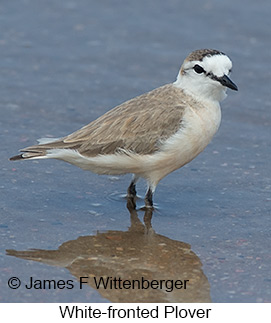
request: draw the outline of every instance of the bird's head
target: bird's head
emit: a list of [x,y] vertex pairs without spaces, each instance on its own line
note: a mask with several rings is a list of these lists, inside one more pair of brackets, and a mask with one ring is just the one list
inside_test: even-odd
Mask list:
[[233,83],[229,77],[232,67],[232,63],[228,56],[219,51],[210,49],[204,49],[200,50],[197,50],[191,53],[184,61],[182,65],[176,81],[174,85],[181,88],[195,97],[202,100],[221,101],[226,97],[226,89],[229,88],[236,91],[238,90],[237,86]]

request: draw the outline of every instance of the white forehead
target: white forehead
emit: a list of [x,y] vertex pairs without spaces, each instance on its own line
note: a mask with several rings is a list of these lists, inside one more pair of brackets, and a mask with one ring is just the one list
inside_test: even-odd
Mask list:
[[220,77],[226,74],[228,74],[232,67],[232,63],[228,56],[222,54],[218,54],[218,55],[207,56],[203,58],[203,60],[199,63],[204,69],[207,73],[212,73],[217,76]]

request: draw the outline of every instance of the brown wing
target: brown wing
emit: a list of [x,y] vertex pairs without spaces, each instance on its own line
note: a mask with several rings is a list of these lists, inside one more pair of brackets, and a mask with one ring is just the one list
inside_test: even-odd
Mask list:
[[183,114],[184,109],[183,102],[180,101],[180,91],[171,85],[166,85],[128,101],[111,110],[93,122],[68,136],[63,139],[64,143],[71,144],[80,143],[79,152],[84,155],[93,156],[99,154],[111,154],[120,149],[130,150],[137,153],[146,154],[152,153],[158,149],[160,141],[166,139],[172,135],[179,129]]
[[159,143],[172,135],[179,129],[185,106],[181,99],[182,91],[170,84],[159,88],[130,100],[118,106],[84,127],[60,140],[46,144],[32,146],[21,150],[25,152],[41,153],[46,154],[46,150],[58,148],[63,149],[77,149],[82,155],[93,156],[100,154],[112,154],[123,149],[143,154],[150,154],[159,149]]

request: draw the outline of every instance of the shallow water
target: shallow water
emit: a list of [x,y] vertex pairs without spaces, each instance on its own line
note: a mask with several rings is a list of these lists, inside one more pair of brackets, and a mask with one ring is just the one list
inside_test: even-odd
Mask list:
[[[270,134],[271,116],[270,89],[271,72],[267,67],[270,60],[270,20],[271,4],[267,1],[247,1],[245,8],[242,1],[194,1],[190,3],[177,1],[136,1],[129,5],[124,1],[111,2],[103,1],[90,5],[89,1],[39,2],[33,0],[15,1],[0,4],[1,17],[0,54],[1,74],[0,101],[1,169],[0,268],[1,302],[114,302],[118,301],[161,302],[211,301],[216,302],[271,302],[271,270],[270,198],[271,178],[270,154],[271,140]],[[203,47],[217,48],[229,54],[234,64],[232,78],[239,88],[239,93],[228,91],[228,98],[222,103],[223,121],[218,133],[204,152],[188,165],[165,178],[158,186],[154,199],[156,209],[152,215],[127,209],[124,196],[131,177],[104,177],[85,172],[70,165],[56,161],[33,161],[12,163],[7,160],[21,148],[34,143],[37,138],[49,136],[60,137],[73,131],[125,100],[174,80],[182,60],[190,51]],[[188,289],[150,293],[150,288],[143,291],[96,290],[92,277],[121,275],[128,280],[140,278],[163,280],[189,280]],[[35,280],[73,281],[74,288],[26,289],[31,276]],[[137,207],[143,206],[145,184],[139,181]],[[7,284],[10,277],[19,277],[23,285],[17,289],[10,289]],[[79,281],[83,275],[91,278],[80,290]]]

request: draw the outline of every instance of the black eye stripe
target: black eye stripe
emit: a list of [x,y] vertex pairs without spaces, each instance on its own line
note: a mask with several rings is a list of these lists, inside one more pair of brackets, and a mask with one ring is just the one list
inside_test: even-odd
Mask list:
[[195,72],[199,74],[206,73],[205,71],[200,65],[196,64],[193,68]]

